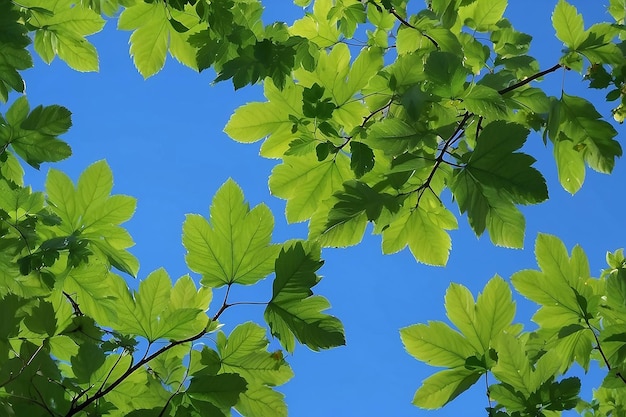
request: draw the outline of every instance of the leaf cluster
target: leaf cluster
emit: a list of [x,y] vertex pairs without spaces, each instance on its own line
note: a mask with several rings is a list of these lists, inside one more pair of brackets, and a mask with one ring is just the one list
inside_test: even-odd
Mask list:
[[[539,270],[524,270],[514,274],[510,281],[517,293],[540,305],[532,319],[538,329],[522,332],[522,324],[513,324],[515,305],[509,284],[497,276],[491,279],[475,302],[467,287],[452,283],[446,292],[445,303],[448,319],[457,329],[439,321],[413,325],[401,330],[401,336],[406,349],[415,358],[431,365],[445,368],[423,381],[414,398],[414,405],[430,409],[443,407],[483,377],[488,386],[489,415],[528,416],[551,416],[560,411],[574,409],[587,415],[619,415],[623,410],[623,400],[626,387],[625,368],[624,307],[626,303],[622,286],[626,266],[622,250],[607,254],[608,267],[599,278],[591,278],[587,259],[581,247],[575,246],[570,255],[562,242],[555,236],[540,234],[534,247]],[[593,360],[606,369],[606,374],[592,401],[587,403],[578,395],[582,384],[577,376],[566,377],[575,362],[587,372]],[[489,374],[498,382],[489,384]]]

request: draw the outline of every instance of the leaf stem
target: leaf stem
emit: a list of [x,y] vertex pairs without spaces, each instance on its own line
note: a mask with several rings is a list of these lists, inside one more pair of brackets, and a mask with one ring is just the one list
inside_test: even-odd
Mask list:
[[[598,336],[591,325],[588,318],[586,317],[585,316],[585,321],[587,325],[587,326],[594,336],[594,338],[596,342],[596,347],[602,357],[604,362],[607,367],[607,369],[611,372],[612,368],[601,346]],[[621,374],[621,373],[617,371],[615,375],[619,378],[626,384],[626,377]]]

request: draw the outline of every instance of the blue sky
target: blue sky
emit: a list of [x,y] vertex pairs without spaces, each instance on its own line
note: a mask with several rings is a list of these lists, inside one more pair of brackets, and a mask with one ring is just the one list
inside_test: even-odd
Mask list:
[[[483,381],[442,410],[427,412],[410,405],[413,395],[422,380],[436,371],[406,355],[397,330],[408,325],[429,320],[445,320],[443,297],[449,282],[463,283],[476,294],[495,273],[507,279],[517,270],[536,267],[532,248],[538,232],[556,234],[571,248],[578,242],[589,255],[592,274],[598,277],[606,251],[623,247],[626,222],[624,215],[626,168],[621,160],[610,177],[589,171],[583,189],[572,197],[558,185],[551,147],[545,148],[539,135],[531,135],[526,148],[538,161],[536,165],[547,179],[551,199],[542,205],[523,208],[527,221],[525,250],[494,248],[486,235],[477,240],[463,217],[458,231],[452,231],[453,249],[446,269],[418,265],[407,250],[392,256],[382,256],[379,236],[368,236],[357,248],[324,250],[325,265],[320,271],[324,278],[315,291],[327,297],[333,306],[330,312],[344,321],[348,346],[317,353],[300,346],[287,358],[297,376],[283,388],[292,417],[332,416],[482,416],[487,402]],[[307,237],[304,224],[287,225],[284,216],[284,202],[268,194],[267,179],[276,162],[258,157],[259,144],[245,145],[234,143],[221,131],[234,109],[247,102],[263,100],[260,86],[247,87],[236,92],[228,81],[211,86],[214,75],[210,70],[198,75],[169,58],[164,70],[145,82],[134,68],[128,53],[128,32],[117,31],[112,20],[102,32],[90,38],[100,53],[100,73],[77,74],[57,59],[49,67],[37,58],[35,68],[24,73],[30,105],[62,104],[72,110],[74,126],[64,137],[75,153],[69,160],[53,165],[75,178],[91,163],[105,158],[113,169],[116,193],[132,195],[138,198],[138,210],[127,226],[137,245],[131,250],[141,262],[140,278],[162,265],[175,278],[190,272],[185,265],[181,234],[185,213],[207,214],[213,194],[229,176],[239,183],[251,205],[266,203],[273,211],[276,224],[274,242]],[[507,15],[517,29],[532,34],[536,39],[530,53],[538,59],[543,70],[557,63],[562,45],[554,38],[549,17],[556,1],[534,0],[512,0]],[[580,74],[558,70],[542,84],[557,96],[562,85],[569,94],[580,94],[591,100],[603,99],[603,93],[586,92]],[[262,323],[262,306],[242,306],[230,309],[221,317],[228,331],[237,323],[250,320]],[[268,280],[255,288],[233,288],[231,301],[267,301],[272,283]],[[267,2],[266,24],[274,18],[290,22],[302,12],[286,2]],[[607,0],[593,1],[572,1],[586,17],[586,25],[602,18]],[[519,297],[517,319],[531,329],[532,305]],[[42,189],[48,165],[44,165],[39,173],[29,170],[27,180],[37,189]],[[216,291],[213,312],[219,305],[223,293]],[[602,114],[610,118],[610,106],[598,106]],[[591,394],[590,385],[583,385],[587,399]],[[617,126],[622,143],[625,130]],[[602,372],[592,372],[594,383]]]

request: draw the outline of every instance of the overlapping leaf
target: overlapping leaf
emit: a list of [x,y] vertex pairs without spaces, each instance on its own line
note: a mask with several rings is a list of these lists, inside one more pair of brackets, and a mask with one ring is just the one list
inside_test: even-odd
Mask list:
[[0,101],[7,102],[9,92],[13,90],[18,92],[23,93],[25,87],[24,82],[18,71],[30,68],[33,64],[32,59],[29,53],[25,48],[30,44],[30,39],[27,35],[27,30],[25,26],[19,22],[20,17],[18,12],[13,9],[11,2],[3,2],[0,6]]
[[210,289],[204,288],[197,290],[190,277],[186,276],[180,278],[173,287],[169,276],[162,268],[153,272],[140,283],[138,290],[132,295],[123,282],[115,282],[111,296],[116,298],[117,318],[106,324],[119,333],[142,336],[152,342],[158,339],[165,339],[182,340],[202,332],[208,324],[208,318],[205,313],[213,296]]
[[122,271],[134,276],[138,269],[138,263],[135,257],[126,250],[135,243],[126,230],[118,225],[130,219],[134,212],[136,203],[134,198],[123,195],[110,195],[113,185],[113,177],[109,167],[105,161],[100,161],[91,165],[80,175],[76,188],[68,176],[60,171],[53,169],[49,171],[46,182],[47,197],[53,212],[60,217],[62,221],[58,227],[58,236],[63,238],[72,236],[87,240],[91,249],[101,252],[110,264]]
[[488,371],[495,362],[493,351],[502,332],[513,331],[512,323],[515,313],[515,308],[510,288],[500,277],[496,276],[488,282],[482,293],[475,302],[467,287],[457,284],[451,284],[446,294],[446,309],[449,319],[460,331],[454,330],[442,322],[430,322],[426,325],[420,324],[407,327],[401,330],[401,337],[406,350],[417,359],[434,366],[442,366],[448,368],[435,374],[423,381],[422,386],[417,390],[413,402],[419,407],[431,409],[439,408],[451,401],[477,381],[481,374]]
[[250,285],[265,277],[273,271],[274,262],[280,247],[270,243],[274,224],[273,217],[268,207],[262,204],[250,209],[239,186],[230,178],[215,194],[210,211],[210,221],[199,215],[188,215],[183,226],[183,243],[187,250],[186,261],[192,270],[202,274],[202,285],[212,287],[235,284]]
[[98,55],[95,47],[87,41],[86,37],[102,30],[105,22],[100,15],[88,8],[84,7],[80,4],[76,5],[72,0],[60,0],[53,2],[42,0],[28,0],[20,4],[29,8],[30,16],[27,22],[36,29],[34,43],[35,50],[46,63],[51,63],[56,54],[72,68],[79,71],[95,71],[99,69]]
[[272,335],[278,338],[282,346],[289,352],[293,352],[295,347],[295,339],[314,350],[327,349],[345,344],[343,326],[338,319],[322,312],[331,306],[324,297],[313,295],[311,288],[319,282],[320,278],[315,272],[321,267],[322,263],[319,258],[319,249],[305,248],[301,242],[297,242],[282,250],[276,261],[276,276],[273,286],[273,294],[263,316],[270,327]]
[[265,336],[267,330],[249,321],[236,327],[227,338],[222,332],[218,334],[217,345],[221,367],[219,373],[236,373],[243,377],[248,383],[247,390],[241,395],[235,408],[245,415],[252,417],[274,416],[278,417],[287,415],[287,409],[284,399],[284,395],[271,388],[283,384],[293,377],[293,373],[279,352],[271,353],[267,351],[268,341]]
[[[547,188],[543,177],[532,165],[536,160],[525,153],[514,152],[524,144],[528,131],[520,125],[502,122],[494,122],[486,126],[478,138],[476,147],[470,155],[466,166],[462,169],[455,170],[454,179],[451,185],[451,189],[462,213],[467,212],[470,224],[478,236],[487,228],[492,241],[498,245],[510,247],[522,247],[524,234],[524,218],[514,204],[536,204],[548,198]],[[505,135],[507,140],[501,140]]]
[[276,196],[287,200],[286,217],[289,222],[299,222],[307,220],[317,209],[320,204],[340,188],[343,182],[353,177],[349,164],[348,158],[342,154],[337,154],[336,158],[330,159],[320,162],[312,155],[300,157],[294,156],[285,157],[282,163],[274,168],[269,181],[270,191]]
[[42,162],[55,162],[66,158],[71,155],[71,149],[66,143],[58,139],[58,136],[66,132],[71,126],[71,113],[66,108],[57,105],[47,106],[38,106],[31,111],[27,98],[23,96],[15,101],[5,115],[6,121],[0,114],[0,144],[5,145],[10,145],[16,153],[30,165],[38,169]]
[[582,98],[563,93],[561,99],[553,103],[553,107],[550,114],[548,133],[555,145],[555,157],[559,174],[559,179],[563,187],[572,194],[578,191],[584,180],[584,162],[597,172],[611,173],[615,163],[615,158],[622,155],[621,145],[613,139],[618,133],[608,122],[601,120],[601,116],[590,102]]
[[156,2],[149,3],[139,2],[125,9],[119,17],[118,29],[133,31],[130,40],[130,53],[138,70],[144,78],[148,78],[162,69],[168,51],[180,62],[192,68],[197,70],[196,55],[196,49],[187,41],[190,35],[200,30],[200,21],[194,8],[189,6],[182,10],[178,10],[168,7],[166,3]]
[[430,193],[426,191],[416,208],[415,198],[407,199],[399,213],[382,233],[383,240],[382,245],[383,252],[387,254],[397,252],[408,246],[415,259],[426,264],[442,266],[446,265],[451,247],[451,238],[446,231],[458,228],[456,217],[449,211]]
[[531,270],[520,271],[512,276],[511,280],[517,291],[526,297],[541,305],[541,307],[532,319],[541,326],[542,331],[541,335],[550,342],[552,348],[560,352],[562,370],[567,369],[574,359],[587,369],[589,363],[589,356],[592,346],[593,336],[587,326],[580,324],[592,318],[598,308],[599,297],[593,294],[593,289],[587,283],[590,278],[589,266],[586,256],[580,247],[575,247],[570,258],[564,245],[557,237],[541,234],[537,238],[535,253],[541,271]]

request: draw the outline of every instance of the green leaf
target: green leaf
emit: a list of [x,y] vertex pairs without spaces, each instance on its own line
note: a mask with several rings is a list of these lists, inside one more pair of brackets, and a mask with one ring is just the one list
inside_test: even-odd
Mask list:
[[471,2],[466,6],[460,8],[458,12],[459,14],[459,18],[462,19],[465,25],[480,32],[486,32],[492,30],[502,17],[508,3],[506,0],[476,0]]
[[254,323],[248,322],[236,327],[227,338],[221,332],[218,336],[218,348],[221,359],[221,372],[238,374],[246,379],[248,386],[247,391],[240,396],[236,409],[242,413],[248,413],[253,416],[286,416],[287,409],[284,399],[284,394],[274,391],[271,387],[283,384],[289,380],[294,374],[284,360],[280,351],[272,353],[267,351],[268,341],[265,336],[266,330]]
[[263,316],[270,327],[272,335],[278,338],[282,346],[289,352],[293,352],[295,347],[294,338],[306,345],[313,350],[325,349],[345,344],[343,326],[338,319],[321,312],[331,307],[324,297],[313,295],[311,288],[317,284],[320,278],[315,273],[322,265],[318,255],[314,254],[312,250],[305,250],[303,243],[298,242],[282,250],[276,261],[276,276],[273,286],[273,294]]
[[326,201],[328,208],[323,207],[312,217],[309,229],[309,239],[318,239],[323,246],[343,247],[352,245],[361,241],[368,221],[377,221],[384,211],[394,213],[399,210],[401,200],[387,193],[378,192],[362,181],[350,180],[343,183],[343,191],[336,192],[333,197]]
[[418,324],[407,327],[400,330],[401,338],[407,352],[419,360],[433,366],[439,366],[451,368],[464,366],[468,357],[474,355],[475,350],[469,342],[460,334],[452,329],[446,323],[434,321],[427,324]]
[[276,196],[287,200],[286,211],[287,220],[291,223],[304,221],[311,217],[323,201],[339,190],[344,181],[352,177],[347,156],[338,153],[336,157],[322,162],[317,161],[316,157],[310,155],[304,156],[287,156],[283,159],[283,163],[274,168],[269,180],[270,191]]
[[382,247],[385,254],[395,253],[408,246],[411,252],[417,261],[430,265],[444,266],[447,262],[451,245],[451,239],[446,231],[458,228],[457,221],[453,214],[444,207],[437,198],[427,191],[422,196],[419,205],[415,208],[416,202],[414,197],[406,200],[399,214],[382,233],[383,240]]
[[387,155],[399,155],[407,151],[411,151],[423,146],[437,146],[431,134],[420,131],[413,126],[399,118],[386,118],[375,124],[369,131],[365,142],[370,148],[383,150]]
[[506,118],[508,113],[505,102],[501,95],[494,89],[481,85],[471,84],[465,91],[462,96],[463,104],[468,111],[477,115],[482,116],[490,120],[497,120]]
[[[546,200],[548,196],[545,180],[539,171],[530,166],[536,161],[527,154],[514,152],[523,146],[529,131],[520,125],[499,121],[487,125],[479,135],[476,147],[470,156],[465,169],[469,171],[476,181],[484,186],[497,191],[500,196],[519,204],[534,204]],[[504,136],[508,140],[501,140]]]
[[521,248],[524,244],[525,220],[522,214],[513,203],[505,198],[495,190],[480,184],[468,170],[456,171],[450,187],[462,213],[467,212],[470,225],[478,237],[486,228],[493,244],[504,247]]
[[116,298],[118,313],[116,319],[106,324],[121,333],[142,336],[146,338],[151,342],[162,338],[176,340],[182,340],[195,335],[203,331],[208,323],[208,318],[204,314],[211,300],[210,292],[202,289],[196,293],[194,285],[193,292],[189,291],[189,286],[193,284],[189,277],[181,277],[182,283],[177,282],[174,288],[168,275],[162,268],[153,272],[144,280],[140,284],[133,297],[123,282],[115,284],[112,296]]
[[596,171],[604,173],[610,173],[615,165],[615,158],[622,155],[621,145],[612,138],[618,133],[611,125],[604,120],[600,120],[601,116],[591,103],[582,98],[563,93],[561,100],[556,106],[555,112],[558,112],[558,127],[552,128],[550,137],[554,140],[564,140],[568,138],[579,151],[587,164]]
[[283,394],[274,390],[269,387],[256,385],[248,388],[246,392],[242,393],[237,404],[234,408],[242,415],[253,417],[287,417],[288,411]]
[[461,367],[441,371],[431,376],[422,382],[421,386],[416,392],[413,400],[413,404],[421,408],[430,409],[437,409],[442,407],[454,399],[459,395],[471,387],[480,377],[480,373]]
[[567,192],[573,195],[582,187],[585,177],[585,166],[581,147],[577,146],[570,140],[566,136],[554,143],[554,156],[557,166],[559,182]]
[[290,28],[290,32],[294,35],[302,36],[317,44],[319,48],[329,47],[336,44],[340,37],[341,33],[337,26],[337,18],[329,19],[328,17],[332,4],[331,0],[316,0],[313,6],[313,13],[307,13],[305,17],[296,21]]
[[236,374],[222,374],[218,375],[198,375],[193,377],[189,386],[186,392],[188,396],[194,399],[211,403],[221,409],[226,410],[234,406],[237,402],[241,394],[245,392],[247,388],[247,384],[244,378]]
[[32,67],[33,63],[29,52],[25,48],[30,44],[30,39],[27,34],[27,27],[20,22],[20,16],[18,11],[14,9],[14,5],[8,2],[5,2],[0,5],[0,38],[2,42],[0,45],[0,101],[7,103],[9,92],[13,90],[23,94],[25,87],[24,82],[18,71]]
[[361,177],[366,173],[372,170],[375,160],[373,151],[364,143],[355,141],[350,141],[351,161],[351,168],[355,174],[357,178]]
[[202,275],[201,285],[212,287],[235,284],[250,285],[267,276],[273,269],[273,264],[278,252],[279,247],[270,243],[274,220],[269,208],[262,204],[250,209],[244,198],[243,192],[233,180],[229,179],[216,193],[210,209],[210,222],[200,215],[188,215],[183,226],[183,244],[187,250],[186,261],[190,268]]
[[109,263],[122,271],[135,276],[139,266],[137,260],[126,250],[135,244],[127,231],[118,225],[130,219],[135,209],[135,199],[127,196],[119,195],[109,196],[113,185],[113,179],[110,169],[105,161],[99,161],[89,166],[81,175],[75,188],[70,178],[59,171],[51,169],[46,180],[46,188],[52,211],[64,221],[58,227],[60,236],[73,236],[88,240],[90,244],[89,248],[103,255],[108,259]]
[[[196,50],[188,41],[189,37],[200,30],[198,26],[199,20],[193,7],[187,7],[183,10],[170,9],[158,2],[148,3],[140,2],[124,9],[119,18],[118,29],[123,30],[132,30],[133,32],[130,38],[130,53],[138,70],[143,77],[147,78],[159,72],[164,65],[168,50],[177,60],[193,69],[197,69],[196,56]],[[181,25],[174,28],[171,22],[171,18]],[[181,26],[188,30],[181,31]]]
[[257,102],[248,103],[236,109],[223,130],[230,137],[238,142],[249,143],[257,141],[263,138],[268,137],[261,149],[261,155],[270,158],[282,157],[289,147],[290,142],[294,139],[291,129],[294,123],[290,116],[297,118],[303,117],[302,110],[302,96],[303,88],[291,82],[287,82],[283,89],[279,90],[271,81],[267,80],[264,84],[264,93],[268,101],[263,103]]
[[101,31],[105,22],[100,15],[90,9],[82,7],[71,7],[71,0],[60,0],[51,5],[46,2],[34,2],[46,6],[53,6],[50,12],[33,11],[28,23],[36,28],[34,46],[36,51],[46,63],[50,63],[57,55],[72,68],[79,71],[98,71],[99,67],[97,51],[93,45],[87,41],[85,37]]
[[66,158],[71,155],[71,149],[66,143],[59,140],[57,136],[66,132],[71,125],[71,113],[63,107],[55,105],[46,107],[38,106],[30,112],[27,98],[23,96],[15,101],[6,113],[7,124],[0,125],[0,140],[6,138],[6,143],[10,144],[15,152],[30,165],[38,169],[42,162],[55,162]]
[[578,14],[577,9],[565,0],[559,0],[552,15],[552,24],[556,31],[556,36],[567,46],[572,49],[576,49],[581,44],[585,38],[585,33],[582,15]]
[[429,54],[424,69],[425,74],[429,83],[429,88],[432,93],[441,97],[448,98],[453,98],[462,94],[465,82],[469,72],[464,67],[460,59],[457,55],[447,52],[440,52],[436,51]]
[[276,386],[284,384],[293,377],[293,372],[283,359],[267,351],[268,341],[265,336],[266,330],[255,323],[247,322],[236,327],[227,338],[218,336],[218,350],[221,360],[221,367],[223,372],[240,374],[251,385],[263,385]]

